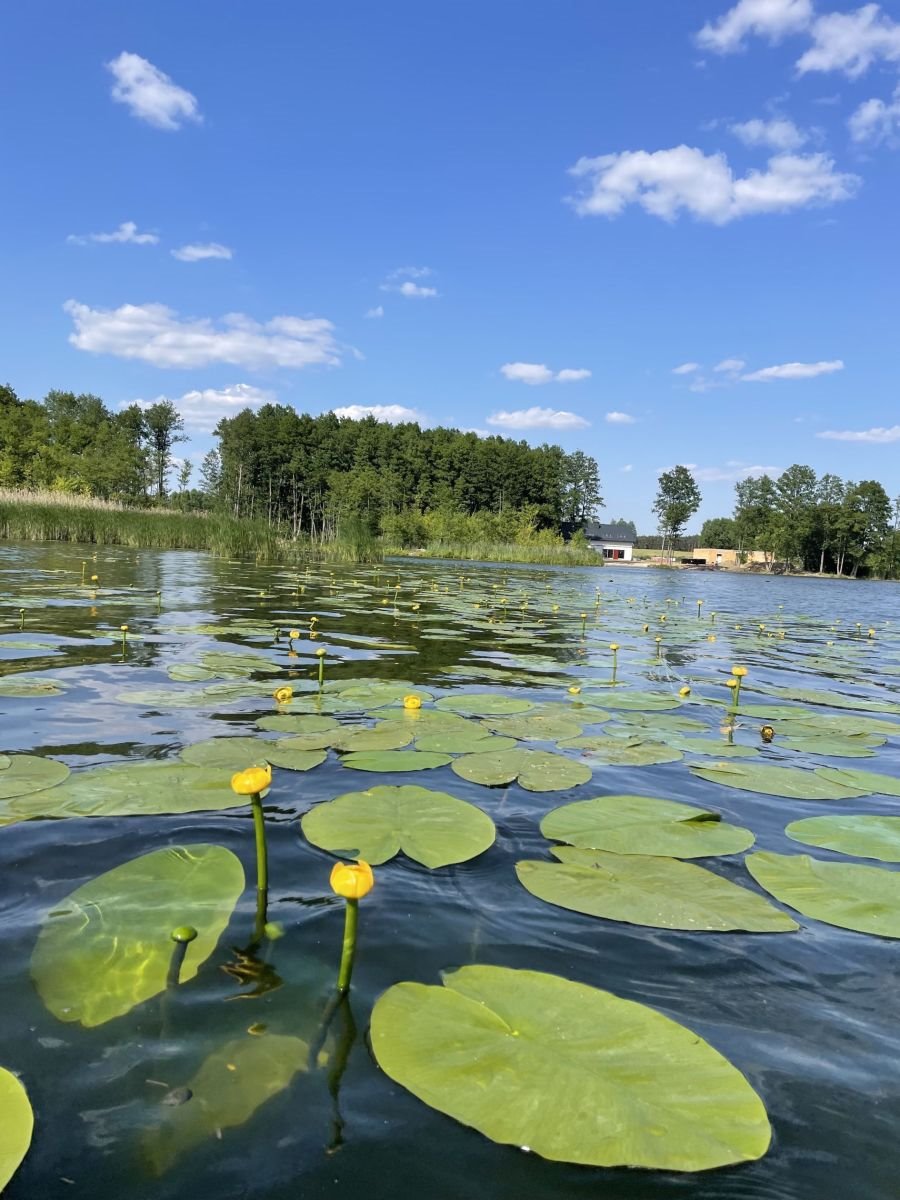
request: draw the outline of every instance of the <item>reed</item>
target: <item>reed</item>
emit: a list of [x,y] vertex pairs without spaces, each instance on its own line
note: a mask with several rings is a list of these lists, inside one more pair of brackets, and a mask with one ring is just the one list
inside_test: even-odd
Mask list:
[[542,565],[603,566],[605,561],[594,551],[561,542],[548,544],[543,542],[477,542],[468,543],[456,542],[436,542],[415,550],[385,547],[384,554],[394,556],[404,556],[473,561],[519,563]]

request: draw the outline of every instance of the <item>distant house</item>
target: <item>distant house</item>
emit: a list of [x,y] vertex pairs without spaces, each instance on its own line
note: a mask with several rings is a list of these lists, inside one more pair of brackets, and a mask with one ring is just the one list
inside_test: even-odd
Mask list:
[[591,521],[584,526],[584,533],[590,546],[606,560],[617,561],[632,561],[633,556],[634,540],[631,530],[627,525],[602,524]]

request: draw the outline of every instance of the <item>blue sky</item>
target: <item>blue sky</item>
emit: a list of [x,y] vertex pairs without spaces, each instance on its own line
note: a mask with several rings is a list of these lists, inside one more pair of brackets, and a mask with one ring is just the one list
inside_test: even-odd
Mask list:
[[395,0],[387,5],[270,0],[264,4],[29,0],[0,14],[2,205],[1,375],[23,396],[41,397],[50,387],[96,391],[112,406],[169,396],[189,417],[189,454],[201,458],[218,417],[271,398],[307,411],[374,409],[388,419],[410,409],[426,421],[581,447],[599,459],[609,517],[631,518],[648,531],[658,471],[681,461],[695,468],[705,497],[699,517],[730,513],[735,479],[801,462],[854,479],[875,477],[899,494],[897,202],[900,179],[900,8],[779,0],[514,3],[510,0]]

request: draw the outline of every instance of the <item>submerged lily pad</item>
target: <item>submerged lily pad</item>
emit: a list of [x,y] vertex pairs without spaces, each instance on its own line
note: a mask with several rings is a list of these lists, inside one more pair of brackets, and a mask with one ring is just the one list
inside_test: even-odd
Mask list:
[[526,889],[538,898],[566,909],[592,916],[656,928],[708,931],[786,932],[798,928],[794,921],[755,892],[737,885],[704,868],[672,858],[643,855],[626,855],[562,846],[551,851],[560,862],[523,861],[516,864],[517,877]]
[[701,778],[740,790],[773,796],[814,801],[823,801],[853,798],[866,794],[870,789],[853,787],[821,777],[820,771],[805,770],[801,768],[773,766],[730,761],[710,764],[691,764],[690,771]]
[[143,762],[94,767],[76,772],[60,785],[30,797],[16,800],[9,806],[14,819],[107,816],[152,815],[219,810],[246,806],[247,799],[233,793],[230,784],[232,771],[220,769],[206,769],[176,762],[154,763]]
[[843,928],[889,938],[900,938],[900,872],[878,867],[817,860],[807,855],[782,855],[769,852],[757,852],[747,856],[746,865],[754,879],[777,899],[806,916]]
[[341,759],[341,765],[352,769],[379,772],[400,772],[424,770],[447,765],[452,761],[448,754],[422,752],[414,750],[381,750],[376,751],[349,753]]
[[301,824],[304,835],[315,845],[346,857],[360,858],[375,866],[401,853],[431,869],[469,860],[489,848],[495,840],[496,830],[490,817],[480,809],[449,794],[416,786],[379,786],[365,791],[346,794],[312,809],[303,816]]
[[527,700],[495,693],[479,693],[475,694],[457,694],[445,697],[437,701],[435,708],[468,716],[512,715],[525,712],[534,708],[533,703]]
[[853,768],[824,768],[817,768],[815,773],[823,780],[852,789],[859,789],[859,793],[900,796],[900,778],[894,776]]
[[143,1149],[155,1174],[160,1176],[184,1154],[211,1138],[220,1138],[223,1130],[243,1125],[270,1099],[287,1088],[296,1074],[308,1068],[309,1043],[297,1037],[268,1033],[262,1037],[242,1037],[229,1042],[208,1057],[185,1087],[190,1099],[188,1103],[169,1109],[161,1124],[147,1133],[143,1140]]
[[842,814],[838,815],[807,818],[793,822],[786,827],[785,834],[794,840],[809,845],[816,846],[858,857],[874,859],[887,862],[900,862],[900,816],[884,816],[872,814]]
[[668,800],[634,795],[615,795],[574,802],[553,810],[544,817],[540,827],[543,836],[581,848],[598,849],[617,854],[634,854],[683,858],[736,854],[752,846],[755,839],[750,830],[723,822],[719,814]]
[[489,786],[505,785],[517,780],[525,790],[540,792],[563,790],[588,782],[593,775],[589,766],[553,752],[522,749],[514,750],[468,754],[451,762],[453,771],[468,781]]
[[4,1189],[17,1170],[28,1151],[32,1138],[34,1121],[32,1108],[25,1088],[16,1076],[0,1066],[0,1193]]
[[699,1171],[760,1158],[769,1146],[771,1131],[763,1104],[743,1075],[698,1035],[650,1008],[594,988],[545,973],[488,966],[468,966],[444,976],[444,987],[410,983],[395,984],[377,1001],[372,1016],[372,1048],[382,1071],[425,1103],[501,1144],[524,1147],[550,1160],[597,1166],[629,1166],[671,1171]]
[[56,680],[29,678],[14,675],[0,679],[0,697],[38,698],[46,696],[55,696],[61,694],[65,689],[64,684]]
[[161,849],[126,862],[79,887],[47,914],[32,955],[31,973],[43,1003],[58,1020],[94,1027],[120,1016],[165,989],[172,956],[171,929],[192,924],[199,936],[188,944],[180,972],[180,982],[191,980],[214,950],[245,885],[243,868],[235,855],[224,847],[203,844]]
[[[52,788],[66,779],[70,773],[68,766],[53,759],[34,755],[22,754],[0,755],[0,802]],[[3,814],[0,810],[0,823],[3,823]]]

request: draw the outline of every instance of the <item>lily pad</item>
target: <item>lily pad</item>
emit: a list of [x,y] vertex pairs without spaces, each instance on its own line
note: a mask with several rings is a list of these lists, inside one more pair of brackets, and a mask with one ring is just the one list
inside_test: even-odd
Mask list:
[[385,862],[400,852],[431,869],[466,861],[482,853],[494,843],[496,832],[493,821],[480,809],[449,794],[416,786],[379,786],[365,791],[346,794],[312,809],[303,816],[301,823],[304,835],[315,845],[346,857],[362,858],[373,866]]
[[188,745],[181,750],[180,756],[183,761],[193,766],[208,768],[216,768],[234,773],[253,765],[271,761],[269,752],[278,742],[250,736],[235,736],[233,737],[219,737]]
[[276,714],[259,719],[256,723],[258,728],[263,730],[287,734],[309,734],[340,730],[339,724],[333,717],[308,714],[286,714]]
[[611,689],[608,695],[604,695],[602,703],[608,708],[617,709],[632,709],[642,711],[664,711],[678,708],[681,704],[680,699],[667,693]]
[[143,1140],[143,1149],[155,1174],[160,1176],[183,1155],[209,1139],[221,1137],[223,1130],[243,1125],[270,1099],[287,1088],[296,1074],[308,1068],[309,1044],[298,1037],[268,1033],[261,1037],[242,1037],[229,1042],[208,1057],[185,1087],[191,1099],[188,1103],[169,1109],[161,1124],[147,1133]]
[[628,765],[633,766],[652,765],[677,761],[683,758],[681,751],[643,737],[625,738],[601,735],[577,737],[558,742],[560,749],[574,749],[602,763],[610,765]]
[[816,769],[816,775],[822,779],[837,785],[859,790],[858,794],[876,794],[892,796],[900,796],[900,778],[894,776],[853,768],[834,768],[824,767]]
[[65,689],[63,684],[56,680],[29,678],[18,676],[10,676],[5,678],[0,678],[0,697],[36,698],[60,695]]
[[799,928],[793,920],[755,892],[743,888],[704,868],[672,858],[643,855],[625,855],[561,846],[552,849],[559,862],[523,861],[516,864],[517,877],[526,889],[538,898],[566,909],[592,916],[656,928],[708,931],[786,932]]
[[747,856],[746,865],[754,879],[777,899],[806,916],[838,927],[888,938],[900,938],[900,872],[872,866],[821,861],[806,855],[782,855],[769,852],[757,852]]
[[570,758],[551,752],[523,749],[469,754],[452,761],[452,771],[470,782],[493,786],[509,784],[516,780],[526,790],[537,792],[564,790],[588,782],[592,776],[591,768]]
[[415,736],[426,732],[431,733],[447,731],[469,731],[472,727],[472,722],[457,714],[435,709],[395,709],[387,708],[383,710],[374,710],[368,714],[382,721],[393,721],[403,725],[414,731]]
[[335,748],[343,752],[352,752],[401,749],[412,743],[414,736],[413,732],[406,727],[395,723],[388,723],[374,728],[348,731],[333,743]]
[[598,849],[617,854],[639,854],[680,858],[689,858],[740,853],[753,845],[755,838],[749,830],[722,821],[719,814],[668,800],[634,795],[613,795],[575,802],[553,810],[544,817],[540,827],[545,837],[582,848]]
[[177,762],[143,763],[94,767],[76,772],[60,785],[32,796],[14,800],[8,809],[15,819],[107,816],[152,815],[221,810],[246,806],[247,799],[233,793],[230,784],[232,771],[200,768]]
[[699,1171],[762,1157],[770,1144],[771,1132],[764,1106],[743,1075],[698,1035],[650,1008],[594,988],[545,973],[488,966],[467,966],[444,977],[444,987],[402,982],[390,988],[374,1005],[371,1033],[374,1056],[387,1075],[431,1107],[484,1134],[494,1142],[526,1148],[550,1160],[597,1166],[627,1166],[672,1171]]
[[33,1111],[24,1086],[16,1076],[0,1066],[0,1192],[2,1192],[21,1164],[31,1144],[34,1120]]
[[773,796],[813,801],[823,801],[853,798],[867,794],[871,789],[853,787],[822,777],[819,770],[813,771],[800,768],[763,765],[732,761],[707,764],[691,764],[690,769],[693,774],[701,778],[740,790]]
[[436,702],[436,709],[469,716],[511,715],[525,712],[535,707],[532,702],[519,698],[492,693],[461,694],[444,697]]
[[[53,759],[39,756],[23,754],[0,755],[0,802],[17,797],[45,790],[56,786],[66,779],[70,773],[68,766]],[[0,824],[3,820],[2,811],[0,813]]]
[[416,738],[416,750],[453,754],[462,754],[495,752],[515,749],[517,744],[514,738],[492,734],[486,729],[476,728],[471,731],[465,730],[459,732],[452,730],[446,732],[428,733]]
[[616,722],[639,726],[650,730],[654,736],[658,736],[662,733],[701,733],[707,731],[709,727],[699,720],[672,713],[650,714],[638,711],[624,711],[616,713]]
[[561,739],[578,737],[582,732],[583,726],[564,713],[530,714],[500,718],[487,718],[484,723],[490,729],[500,734],[520,740],[554,742]]
[[820,736],[812,734],[805,736],[783,736],[778,739],[778,746],[802,752],[833,757],[873,757],[876,748],[884,744],[886,739],[872,734],[861,733],[840,737],[828,735]]
[[447,765],[452,761],[448,754],[422,752],[414,750],[381,750],[346,754],[341,760],[341,765],[352,769],[376,772],[396,772],[419,771]]
[[853,856],[889,862],[900,862],[900,816],[884,816],[872,814],[843,814],[831,816],[815,817],[795,821],[788,825],[785,831],[788,837],[805,844],[824,848]]
[[193,925],[199,936],[188,945],[180,971],[180,982],[191,980],[214,950],[245,887],[243,867],[235,855],[222,846],[202,844],[161,849],[129,861],[79,887],[47,914],[32,955],[31,973],[45,1007],[62,1022],[79,1022],[85,1027],[99,1026],[123,1014],[166,989],[173,948],[170,932],[178,926]]

